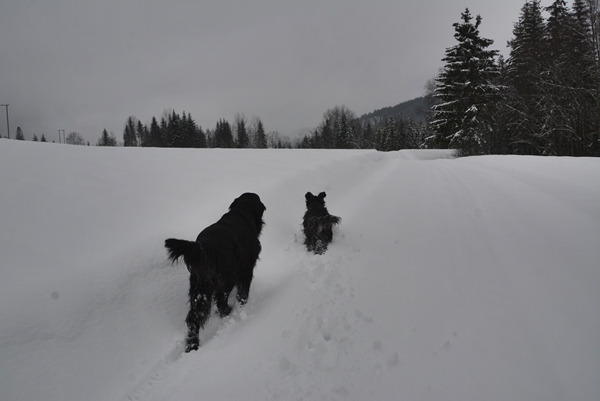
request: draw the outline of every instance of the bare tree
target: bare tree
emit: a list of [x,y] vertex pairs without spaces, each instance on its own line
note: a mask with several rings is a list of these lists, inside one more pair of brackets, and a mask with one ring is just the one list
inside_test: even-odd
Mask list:
[[85,141],[83,137],[79,133],[75,132],[71,132],[71,133],[67,135],[65,142],[68,144],[77,145],[85,145]]

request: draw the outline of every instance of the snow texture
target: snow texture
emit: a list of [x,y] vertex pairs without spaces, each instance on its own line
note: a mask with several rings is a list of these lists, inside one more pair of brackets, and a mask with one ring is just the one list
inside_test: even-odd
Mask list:
[[[491,156],[454,159],[448,151],[403,151],[387,153],[368,151],[96,148],[14,141],[0,140],[0,276],[0,400],[24,400],[292,400],[599,400],[600,392],[600,159]],[[258,262],[248,304],[224,320],[213,315],[202,333],[200,350],[182,355],[187,309],[188,270],[168,263],[162,241],[170,237],[193,239],[201,229],[219,219],[234,198],[249,190],[258,193],[266,206],[263,251]],[[327,209],[344,219],[325,255],[313,255],[303,249],[301,227],[305,192],[327,191]]]

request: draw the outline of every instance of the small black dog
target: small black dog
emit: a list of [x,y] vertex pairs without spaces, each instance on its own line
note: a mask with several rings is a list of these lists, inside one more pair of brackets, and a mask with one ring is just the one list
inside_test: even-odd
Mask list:
[[171,238],[165,241],[165,246],[168,250],[168,254],[173,263],[182,257],[190,273],[190,283],[189,294],[190,310],[186,318],[188,329],[186,344],[186,352],[199,349],[199,331],[208,320],[211,310],[213,298],[216,302],[217,308],[221,317],[229,315],[233,309],[228,305],[228,297],[233,288],[237,286],[237,300],[242,306],[247,302],[254,269],[261,250],[259,238],[264,224],[262,217],[266,208],[257,194],[252,193],[244,193],[231,204],[227,213],[217,222],[204,229],[198,236],[195,242]]
[[325,205],[324,199],[326,196],[326,192],[321,192],[318,196],[314,196],[310,191],[305,194],[307,210],[303,218],[303,230],[305,237],[305,245],[308,251],[312,251],[316,254],[323,254],[327,250],[328,244],[332,242],[333,234],[332,227],[342,222],[340,217],[330,215]]

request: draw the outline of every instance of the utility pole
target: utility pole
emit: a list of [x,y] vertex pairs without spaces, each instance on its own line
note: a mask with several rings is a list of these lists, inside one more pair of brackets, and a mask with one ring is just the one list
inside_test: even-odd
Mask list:
[[6,109],[6,117],[7,123],[8,139],[10,139],[10,134],[9,121],[8,108],[9,104],[0,104],[0,107],[4,106]]

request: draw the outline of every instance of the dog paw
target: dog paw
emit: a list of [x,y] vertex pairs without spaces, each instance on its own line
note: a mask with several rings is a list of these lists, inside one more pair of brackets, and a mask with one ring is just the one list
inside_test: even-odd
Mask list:
[[200,344],[199,343],[199,338],[197,337],[193,338],[188,338],[186,342],[186,345],[185,352],[188,353],[192,351],[198,350]]
[[218,308],[218,312],[221,318],[223,318],[229,315],[232,311],[232,307],[231,307],[228,305],[225,307]]

